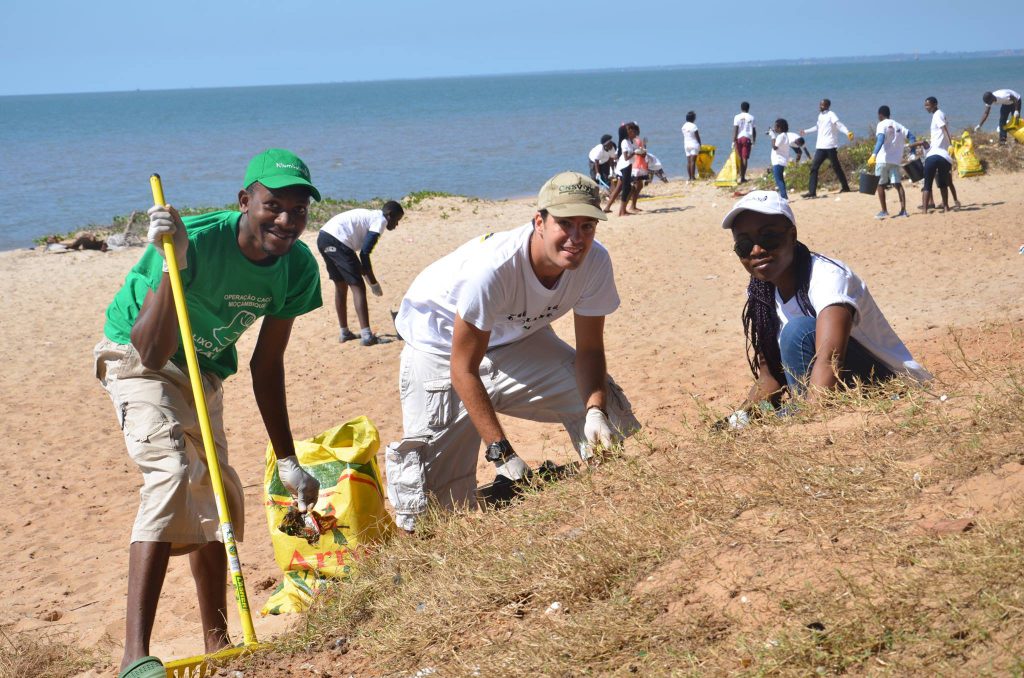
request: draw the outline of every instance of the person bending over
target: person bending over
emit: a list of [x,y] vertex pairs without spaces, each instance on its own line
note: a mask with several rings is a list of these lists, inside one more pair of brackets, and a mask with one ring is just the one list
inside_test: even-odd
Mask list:
[[380,210],[354,209],[335,215],[322,226],[318,236],[317,246],[325,262],[328,274],[335,287],[335,306],[340,328],[339,341],[344,342],[356,339],[356,335],[348,328],[347,305],[347,292],[351,291],[357,319],[360,326],[360,340],[363,347],[391,342],[372,333],[369,321],[365,277],[374,295],[379,297],[383,295],[382,289],[374,274],[371,261],[371,254],[385,230],[395,230],[404,215],[404,210],[397,201],[387,201]]
[[998,123],[999,143],[1005,143],[1007,135],[1006,126],[1015,118],[1020,119],[1022,103],[1021,95],[1012,89],[1000,89],[998,90],[984,93],[982,98],[985,105],[983,116],[974,129],[976,131],[980,130],[988,118],[993,104],[1000,104]]
[[185,293],[209,415],[236,540],[242,541],[244,524],[243,485],[229,462],[223,419],[223,380],[237,372],[236,340],[262,316],[263,320],[249,366],[255,400],[277,457],[277,474],[303,511],[314,507],[320,484],[297,464],[286,403],[284,357],[295,318],[322,306],[318,265],[300,237],[306,226],[309,201],[321,199],[302,160],[286,150],[270,149],[251,159],[238,198],[238,210],[223,210],[182,219],[171,205],[155,205],[149,210],[151,243],[106,311],[105,336],[94,349],[95,373],[112,400],[129,455],[142,474],[142,487],[129,550],[126,627],[121,676],[165,676],[161,661],[148,653],[159,597],[170,556],[188,554],[196,589],[207,654],[229,645],[226,617],[226,554],[180,335],[162,238],[171,235]]
[[931,379],[931,375],[917,363],[889,324],[862,280],[842,262],[812,251],[799,241],[792,207],[774,191],[753,191],[736,202],[721,224],[732,233],[734,250],[750,277],[742,316],[748,351],[748,360],[755,382],[741,408],[728,417],[727,424],[735,429],[749,423],[750,414],[766,403],[777,408],[787,391],[791,399],[814,400],[840,384],[877,383],[896,375],[906,375],[921,382]]
[[[387,494],[396,512],[397,526],[411,533],[431,498],[444,509],[476,506],[477,465],[481,441],[486,445],[485,459],[495,464],[498,473],[513,481],[525,478],[530,470],[517,454],[496,414],[563,425],[581,458],[590,458],[594,446],[605,447],[640,429],[627,398],[606,372],[604,320],[619,304],[609,253],[595,238],[597,223],[604,220],[597,184],[579,173],[562,172],[549,179],[539,191],[537,210],[532,219],[515,230],[488,234],[470,241],[424,269],[413,282],[402,302],[395,324],[407,343],[402,351],[399,380],[404,429],[402,440],[388,444],[386,455]],[[572,311],[575,331],[575,350],[555,335],[550,324]]]

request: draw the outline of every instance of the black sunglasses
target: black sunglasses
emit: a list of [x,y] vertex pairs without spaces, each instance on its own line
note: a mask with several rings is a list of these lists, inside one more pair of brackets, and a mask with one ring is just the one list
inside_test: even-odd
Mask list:
[[747,237],[745,236],[735,241],[734,248],[735,253],[741,258],[749,258],[755,245],[759,246],[762,250],[771,251],[777,249],[786,240],[786,232],[778,233],[769,232],[769,233],[760,234],[754,238]]

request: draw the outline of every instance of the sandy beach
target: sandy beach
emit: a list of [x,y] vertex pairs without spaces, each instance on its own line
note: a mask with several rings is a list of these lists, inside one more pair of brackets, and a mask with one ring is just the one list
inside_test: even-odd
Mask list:
[[[11,505],[3,512],[0,544],[7,572],[0,586],[0,627],[6,633],[67,632],[85,646],[106,642],[113,670],[123,640],[128,538],[141,477],[127,456],[111,404],[92,372],[92,348],[101,336],[105,308],[142,251],[134,247],[120,251],[52,253],[24,250],[0,253],[0,291],[5,302],[0,339],[13,354],[0,378],[0,435],[9,447],[3,463]],[[674,181],[649,187],[639,204],[644,214],[602,222],[597,233],[612,255],[622,307],[607,320],[608,369],[627,392],[643,425],[672,432],[703,403],[725,414],[741,401],[750,381],[740,320],[747,278],[719,222],[734,200],[729,191]],[[793,202],[800,238],[812,249],[843,260],[866,281],[882,311],[919,361],[942,381],[951,328],[982,328],[991,322],[1024,328],[1024,272],[1021,175],[995,174],[956,182],[963,210],[876,221],[877,198],[853,193]],[[385,442],[401,435],[401,416],[396,383],[401,342],[372,347],[338,343],[332,288],[320,261],[325,306],[296,321],[287,357],[289,407],[294,437],[305,438],[360,414],[372,418]],[[385,234],[373,258],[385,296],[370,299],[371,324],[380,334],[393,332],[389,310],[396,309],[409,283],[423,267],[475,235],[519,226],[533,215],[532,198],[493,202],[459,198],[431,199],[408,211],[398,230]],[[259,609],[278,580],[261,503],[263,460],[266,440],[245,368],[226,383],[225,422],[233,461],[246,489],[247,538],[239,549],[253,606]],[[198,654],[202,648],[195,594],[186,559],[177,558],[168,572],[154,633],[153,654],[169,658]],[[575,455],[560,427],[509,420],[504,423],[519,453],[531,463],[568,461]],[[261,638],[283,632],[295,618],[256,618]],[[258,332],[252,330],[238,342],[241,365],[246,365]],[[570,317],[555,325],[557,333],[572,342]],[[479,482],[493,478],[493,467],[480,458]],[[920,190],[908,186],[908,204],[917,205]],[[315,249],[315,226],[303,238]],[[210,196],[210,203],[226,202],[228,196]],[[232,608],[231,630],[239,628]]]

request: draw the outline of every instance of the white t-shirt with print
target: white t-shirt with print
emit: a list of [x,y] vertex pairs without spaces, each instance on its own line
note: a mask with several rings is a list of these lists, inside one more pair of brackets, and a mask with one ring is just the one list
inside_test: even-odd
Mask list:
[[897,164],[902,162],[904,152],[909,131],[907,128],[891,119],[885,119],[876,125],[876,135],[883,134],[883,144],[876,155],[876,162],[880,164],[884,163]]
[[936,110],[932,117],[930,128],[930,144],[926,157],[930,157],[936,155],[950,161],[952,161],[948,151],[950,144],[950,138],[945,129],[947,122],[944,113],[940,110]]
[[[907,374],[919,381],[929,381],[933,376],[916,362],[906,347],[896,334],[876,304],[864,282],[842,262],[812,252],[812,264],[808,296],[816,315],[830,305],[845,304],[855,309],[851,334],[867,351],[896,374]],[[780,331],[791,319],[807,315],[800,307],[796,295],[784,303],[776,289],[775,298],[776,311],[780,321]]]
[[590,161],[599,164],[605,163],[614,158],[614,151],[608,151],[603,144],[598,144],[590,150],[588,157]]
[[825,150],[839,147],[839,139],[836,133],[837,130],[847,136],[849,131],[846,127],[830,109],[824,112],[820,112],[815,127],[808,128],[803,131],[806,134],[817,133],[816,148]]
[[737,138],[752,138],[755,124],[755,117],[748,112],[741,112],[734,117],[734,126],[738,128],[737,133]]
[[[772,136],[772,149],[770,155],[770,159],[771,165],[787,165],[790,157],[790,151],[794,142],[800,138],[798,134],[786,132]],[[774,147],[778,145],[778,150]]]
[[698,126],[692,122],[686,122],[681,127],[684,143],[684,151],[695,151],[699,153],[700,145],[697,139]]
[[1021,99],[1021,95],[1015,91],[1010,89],[1001,89],[991,92],[995,98],[994,104],[1004,105],[1008,105]]
[[627,152],[631,154],[635,152],[636,148],[633,142],[627,138],[622,140],[619,147],[619,158],[615,168],[617,173],[621,173],[624,168],[632,166],[632,155],[630,155],[628,159],[626,156]]
[[583,316],[605,316],[616,310],[620,302],[615,285],[611,260],[607,251],[596,239],[583,262],[577,269],[564,271],[553,289],[544,288],[534,272],[528,254],[534,226],[532,221],[516,229],[486,235],[470,241],[426,268],[416,277],[402,301],[394,324],[405,342],[418,350],[441,355],[450,355],[456,313],[479,330],[490,331],[488,349],[508,344],[522,339],[550,324],[571,311]]
[[359,252],[363,247],[366,237],[371,232],[381,235],[385,229],[387,221],[381,210],[353,209],[334,216],[323,225],[320,230],[328,233],[354,251]]

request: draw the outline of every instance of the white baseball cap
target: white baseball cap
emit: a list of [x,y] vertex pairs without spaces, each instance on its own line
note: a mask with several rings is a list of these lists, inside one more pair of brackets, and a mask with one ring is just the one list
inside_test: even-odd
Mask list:
[[748,210],[770,215],[775,214],[784,215],[795,226],[795,217],[788,200],[782,198],[777,191],[755,190],[745,195],[735,203],[723,220],[722,225],[723,229],[731,229],[736,216],[741,212]]

